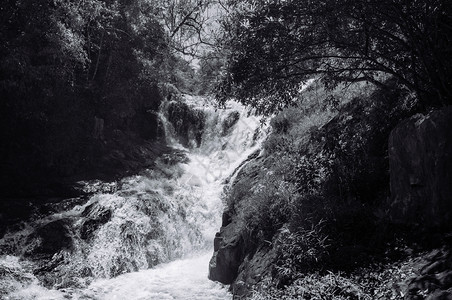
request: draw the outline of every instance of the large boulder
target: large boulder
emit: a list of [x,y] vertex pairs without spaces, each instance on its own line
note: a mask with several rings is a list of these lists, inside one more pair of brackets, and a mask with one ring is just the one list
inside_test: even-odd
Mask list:
[[24,255],[34,257],[52,257],[56,253],[64,249],[71,250],[73,245],[70,229],[70,222],[67,218],[58,220],[52,221],[38,228],[31,234],[27,237],[27,244],[24,248]]
[[220,232],[216,236],[214,242],[214,253],[209,265],[209,280],[218,281],[224,284],[232,284],[237,277],[239,268],[244,259],[245,253],[244,241],[238,229],[239,227],[234,223],[232,223],[227,226],[221,228]]
[[392,216],[395,221],[412,224],[421,224],[428,227],[450,225],[452,220],[452,106],[440,109],[425,115],[418,114],[402,122],[391,132],[389,140],[390,183],[392,206]]

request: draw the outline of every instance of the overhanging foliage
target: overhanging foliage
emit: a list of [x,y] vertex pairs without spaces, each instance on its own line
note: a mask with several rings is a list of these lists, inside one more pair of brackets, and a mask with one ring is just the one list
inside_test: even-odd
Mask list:
[[[222,100],[233,95],[243,102],[257,107],[261,112],[268,113],[291,102],[300,87],[300,83],[315,76],[321,77],[326,86],[334,86],[338,83],[364,80],[379,84],[382,73],[395,77],[403,85],[417,94],[426,106],[452,104],[452,2],[445,0],[384,0],[380,1],[364,0],[324,0],[320,1],[302,0],[272,0],[259,2],[246,0],[239,2],[248,4],[248,8],[229,21],[234,30],[229,42],[229,64],[218,97]],[[238,5],[236,1],[230,5]]]

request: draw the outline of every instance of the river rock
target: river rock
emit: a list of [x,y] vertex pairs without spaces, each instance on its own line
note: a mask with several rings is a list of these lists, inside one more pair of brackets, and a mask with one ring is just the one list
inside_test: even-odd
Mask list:
[[442,287],[447,289],[452,288],[452,270],[447,270],[447,271],[437,274],[437,276],[436,276],[440,283]]
[[63,249],[72,249],[72,240],[69,228],[69,221],[65,219],[61,219],[54,221],[50,222],[40,227],[33,232],[27,239],[27,245],[24,250],[26,256],[51,256]]
[[198,148],[201,143],[201,138],[204,131],[205,121],[206,117],[204,111],[190,107],[186,103],[179,101],[173,101],[169,103],[168,110],[168,120],[173,126],[177,134],[180,143],[187,147],[190,146],[190,140],[194,140]]
[[224,284],[229,284],[233,283],[237,276],[239,267],[243,260],[245,253],[244,241],[240,233],[236,231],[237,228],[235,223],[232,223],[227,226],[221,228],[220,232],[216,235],[214,243],[215,243],[215,251],[209,265],[209,279],[211,280],[220,282]]
[[274,270],[274,263],[276,259],[276,250],[268,245],[258,248],[255,253],[253,252],[247,255],[240,266],[237,277],[233,284],[231,286],[233,291],[234,299],[245,299],[251,295],[254,287],[259,283],[266,278],[270,278],[272,273]]
[[445,246],[441,249],[434,249],[431,253],[424,256],[424,260],[419,262],[417,266],[415,264],[415,270],[418,275],[411,279],[408,284],[404,299],[409,300],[425,299],[434,300],[443,300],[452,299],[452,254],[448,246]]
[[421,274],[423,275],[432,274],[444,271],[445,270],[448,268],[447,264],[445,261],[439,260],[440,261],[436,261],[428,265],[421,269]]
[[430,295],[425,299],[427,300],[452,300],[452,291],[436,291],[436,292]]
[[222,227],[224,227],[228,225],[232,222],[232,216],[231,211],[227,210],[225,210],[222,215]]
[[230,131],[233,126],[237,123],[240,118],[240,113],[237,111],[233,111],[229,113],[229,114],[223,122],[222,127],[222,136],[226,136]]
[[424,115],[418,114],[402,122],[391,132],[389,140],[390,184],[392,203],[392,216],[395,221],[412,224],[421,224],[428,227],[445,225],[450,226],[452,222],[452,166],[452,106],[447,107]]
[[94,232],[102,225],[106,223],[110,220],[112,213],[110,209],[106,208],[100,207],[96,204],[92,204],[86,208],[82,213],[82,215],[85,219],[82,224],[80,230],[80,237],[85,240],[91,238]]

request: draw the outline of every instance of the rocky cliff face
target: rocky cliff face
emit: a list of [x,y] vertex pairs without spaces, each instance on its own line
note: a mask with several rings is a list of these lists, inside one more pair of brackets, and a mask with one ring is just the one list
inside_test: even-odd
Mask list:
[[425,226],[435,226],[450,225],[452,220],[452,106],[437,110],[425,115],[418,114],[398,125],[391,133],[389,140],[390,182],[392,201],[392,210],[393,218],[398,222],[419,224]]
[[[239,193],[235,195],[234,203],[229,203],[229,207],[224,211],[222,221],[222,226],[220,230],[216,235],[214,242],[214,254],[209,265],[209,279],[226,284],[230,284],[235,298],[248,295],[254,285],[271,272],[272,264],[274,258],[272,255],[268,255],[271,250],[270,244],[259,245],[256,241],[255,233],[248,228],[246,223],[247,219],[242,213],[248,211],[249,207],[254,205],[253,199],[246,194],[239,197]],[[258,182],[256,178],[262,165],[262,158],[258,152],[250,156],[238,173],[230,188],[237,191],[242,189],[249,191],[248,187],[240,186],[245,182],[252,185]]]

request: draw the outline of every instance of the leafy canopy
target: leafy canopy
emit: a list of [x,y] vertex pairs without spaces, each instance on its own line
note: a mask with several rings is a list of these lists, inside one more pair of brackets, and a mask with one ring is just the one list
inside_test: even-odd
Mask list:
[[239,12],[225,22],[230,35],[226,44],[229,50],[227,69],[217,96],[222,101],[231,96],[256,107],[262,112],[268,113],[289,103],[300,90],[301,84],[309,78],[320,77],[328,88],[343,82],[351,82],[363,80],[379,84],[383,74],[388,74],[412,91],[416,93],[424,105],[444,105],[452,103],[452,13],[452,2],[445,0],[383,0],[379,1],[367,0],[272,0],[260,1],[244,0],[242,1],[229,1],[230,7],[240,8]]

